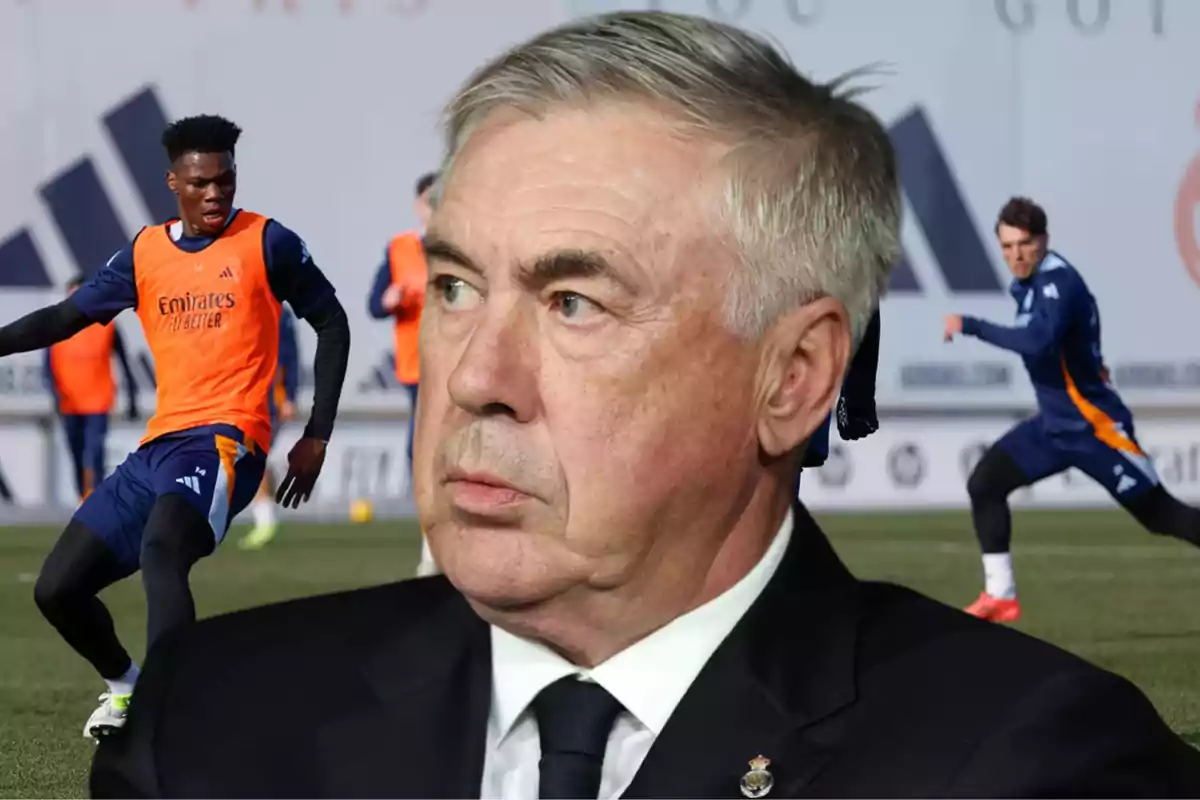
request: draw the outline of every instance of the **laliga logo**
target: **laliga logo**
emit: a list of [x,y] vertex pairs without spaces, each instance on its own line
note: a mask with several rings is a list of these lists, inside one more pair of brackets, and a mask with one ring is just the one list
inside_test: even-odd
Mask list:
[[[1181,180],[1175,203],[1175,235],[1180,256],[1195,283],[1200,284],[1200,154],[1197,154],[1190,162]],[[1196,109],[1196,124],[1200,128],[1200,101]]]

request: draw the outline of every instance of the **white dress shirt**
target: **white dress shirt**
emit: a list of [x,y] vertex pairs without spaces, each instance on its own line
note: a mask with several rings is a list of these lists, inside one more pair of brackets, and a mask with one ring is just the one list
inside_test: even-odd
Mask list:
[[653,743],[704,665],[761,593],[778,568],[791,536],[794,519],[790,510],[779,531],[757,566],[726,592],[675,620],[590,670],[577,667],[543,645],[516,637],[493,625],[491,631],[493,682],[481,795],[486,800],[538,800],[540,745],[537,724],[530,704],[543,688],[562,678],[573,674],[600,684],[623,705],[607,741],[598,799],[618,798],[628,788]]

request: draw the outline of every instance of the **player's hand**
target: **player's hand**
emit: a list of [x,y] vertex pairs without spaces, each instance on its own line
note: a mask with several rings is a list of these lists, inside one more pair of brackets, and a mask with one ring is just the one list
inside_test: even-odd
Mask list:
[[944,321],[944,341],[948,342],[952,340],[954,336],[962,333],[963,325],[963,319],[961,315],[955,314],[945,316]]
[[873,400],[866,403],[849,404],[844,397],[839,397],[836,416],[839,433],[843,440],[849,441],[863,438],[877,431],[879,426],[875,404]]
[[326,442],[313,438],[305,437],[300,439],[288,454],[288,470],[277,491],[276,500],[283,507],[298,508],[301,502],[307,502],[309,499],[324,462],[326,451]]
[[290,401],[285,400],[278,408],[278,415],[280,420],[284,422],[291,421],[295,415],[295,405]]
[[381,299],[381,304],[385,311],[389,313],[395,313],[399,307],[403,299],[404,293],[404,287],[399,284],[391,284],[384,292]]

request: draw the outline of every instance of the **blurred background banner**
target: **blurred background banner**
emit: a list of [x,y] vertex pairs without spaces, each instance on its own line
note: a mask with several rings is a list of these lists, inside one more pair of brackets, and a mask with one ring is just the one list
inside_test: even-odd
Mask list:
[[[889,125],[899,157],[906,200],[905,254],[885,303],[878,399],[884,422],[878,437],[849,445],[845,452],[869,461],[890,448],[893,435],[954,438],[963,424],[992,437],[1032,406],[1032,391],[1018,359],[972,340],[942,344],[941,316],[954,311],[1009,321],[1015,310],[992,230],[997,209],[1012,194],[1029,194],[1047,208],[1053,245],[1082,271],[1102,308],[1105,358],[1119,390],[1139,414],[1139,433],[1182,424],[1185,438],[1200,432],[1200,244],[1200,3],[1185,0],[570,0],[0,0],[0,319],[8,320],[58,298],[69,276],[98,268],[141,227],[173,213],[158,136],[167,120],[196,113],[226,114],[246,129],[239,147],[239,205],[270,215],[296,230],[338,288],[355,336],[337,440],[385,440],[401,456],[391,468],[402,473],[407,398],[391,377],[389,325],[367,317],[366,296],[390,235],[415,225],[410,208],[415,178],[437,165],[439,107],[476,66],[518,40],[577,15],[621,8],[657,8],[714,16],[769,35],[810,75],[823,79],[877,61],[886,65],[864,101]],[[1,462],[15,507],[70,500],[41,377],[41,353],[0,361]],[[845,494],[847,504],[964,503],[957,443],[927,451],[947,489],[891,490],[883,473],[862,472]],[[132,313],[118,321],[133,350],[142,408],[153,407],[153,365]],[[407,475],[382,478],[370,493],[407,495]],[[322,480],[320,505],[344,503],[343,486],[331,487],[332,472]],[[812,503],[839,505],[839,493],[813,480]],[[302,362],[311,362],[315,336],[300,324]],[[21,480],[11,475],[15,453],[42,449],[20,465]],[[1062,502],[1106,502],[1083,489]]]

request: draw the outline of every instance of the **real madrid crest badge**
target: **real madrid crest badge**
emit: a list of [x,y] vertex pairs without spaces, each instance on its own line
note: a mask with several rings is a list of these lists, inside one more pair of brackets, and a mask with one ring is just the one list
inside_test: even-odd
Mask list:
[[749,761],[750,771],[744,774],[740,783],[741,790],[744,796],[753,800],[766,796],[774,786],[774,778],[767,769],[771,762],[769,758],[760,755]]

